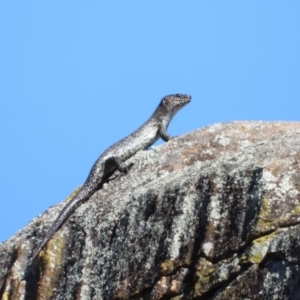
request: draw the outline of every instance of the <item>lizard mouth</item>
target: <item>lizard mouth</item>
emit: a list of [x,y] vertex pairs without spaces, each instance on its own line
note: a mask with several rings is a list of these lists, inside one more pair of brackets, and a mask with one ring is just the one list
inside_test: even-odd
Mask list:
[[191,101],[192,97],[190,95],[186,94],[176,94],[177,97],[179,101],[180,105],[184,106],[185,105],[189,103]]

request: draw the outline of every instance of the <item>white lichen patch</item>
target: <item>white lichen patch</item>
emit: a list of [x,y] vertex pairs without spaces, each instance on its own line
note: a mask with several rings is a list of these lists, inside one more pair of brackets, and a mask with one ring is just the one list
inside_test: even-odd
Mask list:
[[202,245],[202,249],[205,254],[205,255],[209,257],[210,253],[210,251],[214,248],[214,244],[211,242],[207,242]]
[[292,197],[294,197],[298,195],[299,193],[295,188],[294,190],[294,186],[292,182],[292,178],[290,174],[284,174],[286,175],[282,176],[281,180],[278,185],[278,188],[275,188],[275,191],[280,195],[288,195]]
[[206,150],[202,151],[202,153],[205,157],[205,155],[208,156],[212,156],[214,153],[215,152],[210,149],[204,149]]
[[239,146],[243,148],[249,147],[250,146],[254,144],[248,140],[242,140],[238,142]]
[[218,278],[218,282],[220,282],[228,279],[232,274],[237,272],[240,271],[241,268],[239,264],[239,259],[240,258],[236,257],[229,263],[222,263],[216,270],[214,276],[216,278]]
[[274,190],[277,185],[276,183],[277,179],[271,172],[265,170],[263,173],[264,189],[267,190]]
[[[283,298],[280,296],[280,292],[282,288],[282,285],[286,283],[281,281],[278,273],[272,273],[268,272],[264,280],[263,285],[263,289],[266,295],[272,295],[272,300],[280,300]],[[275,296],[276,294],[277,296],[277,297]]]
[[230,144],[231,142],[231,140],[226,134],[222,133],[220,134],[215,136],[214,140],[213,141],[224,147]]
[[205,130],[210,133],[214,133],[216,131],[221,129],[222,128],[222,124],[221,123],[218,123],[211,125]]
[[[82,280],[81,279],[80,297],[79,295],[80,298],[78,299],[86,300],[91,299],[91,297],[92,291],[90,286],[84,283],[86,282],[82,282]],[[99,298],[99,300],[102,300],[102,298]],[[87,274],[83,274],[83,276],[85,275]]]
[[194,228],[191,228],[191,225],[190,225],[195,217],[194,215],[195,207],[195,197],[185,196],[182,203],[180,205],[181,213],[174,217],[174,219],[171,230],[170,237],[166,239],[166,244],[169,245],[168,249],[169,255],[168,255],[170,259],[175,259],[179,257],[179,251],[182,244],[186,244],[192,237],[194,233]]
[[212,222],[214,226],[217,226],[219,223],[220,218],[221,220],[221,212],[220,214],[221,209],[219,200],[219,196],[212,196],[211,199],[211,201],[209,205],[210,217],[210,219],[214,222]]

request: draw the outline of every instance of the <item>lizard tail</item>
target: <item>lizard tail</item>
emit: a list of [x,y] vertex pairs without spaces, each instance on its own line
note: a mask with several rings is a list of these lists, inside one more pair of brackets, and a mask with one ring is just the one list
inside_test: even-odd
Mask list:
[[45,236],[42,241],[33,253],[30,263],[31,264],[35,259],[38,255],[39,253],[46,244],[51,238],[54,234],[62,225],[69,217],[80,204],[86,200],[93,194],[96,189],[98,185],[94,182],[86,182],[80,189],[78,192],[70,202],[66,204],[66,205],[62,210],[54,222]]

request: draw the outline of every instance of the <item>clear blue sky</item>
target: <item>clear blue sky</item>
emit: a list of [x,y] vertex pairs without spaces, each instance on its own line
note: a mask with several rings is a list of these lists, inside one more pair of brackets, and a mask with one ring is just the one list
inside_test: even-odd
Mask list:
[[175,117],[169,128],[170,135],[179,135],[210,124],[234,120],[299,121],[300,95],[300,1],[198,1],[153,1],[0,1],[0,134],[1,140],[0,155],[0,192],[1,198],[0,241],[6,239],[28,223],[31,219],[62,200],[85,180],[92,165],[99,155],[110,145],[133,131],[149,117],[163,96],[172,93],[190,93],[193,101]]

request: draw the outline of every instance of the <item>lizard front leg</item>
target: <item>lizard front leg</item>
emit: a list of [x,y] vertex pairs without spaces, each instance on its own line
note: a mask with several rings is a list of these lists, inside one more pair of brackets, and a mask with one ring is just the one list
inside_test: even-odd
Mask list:
[[172,138],[167,132],[166,124],[163,123],[159,129],[159,136],[166,142],[170,140]]

